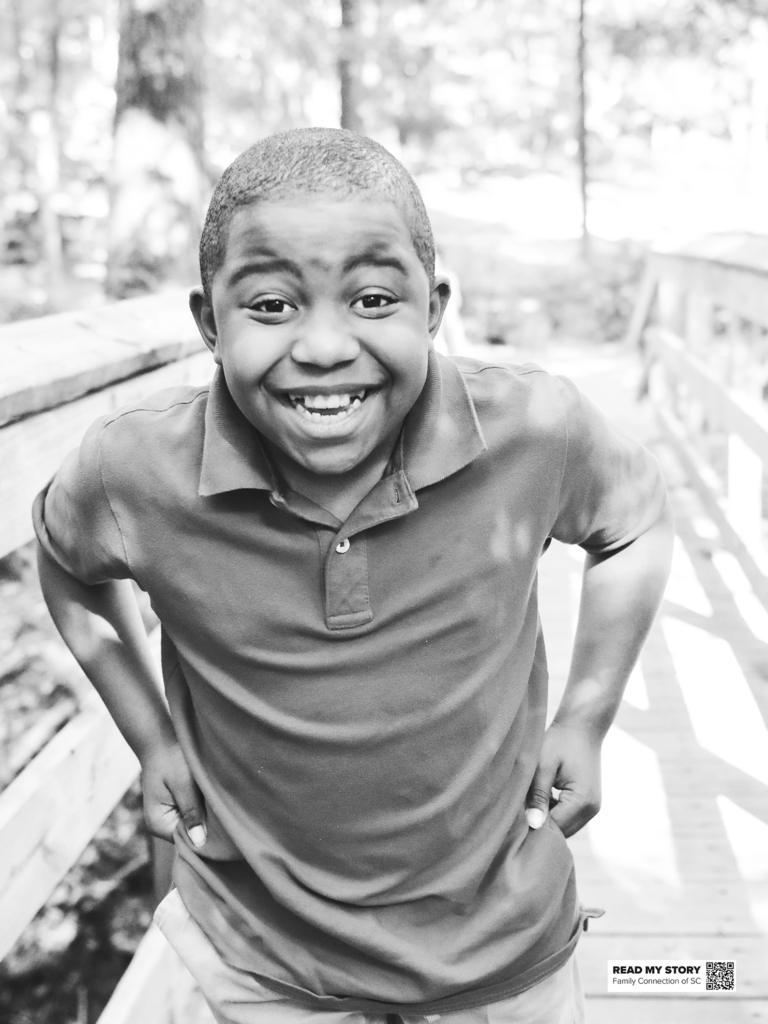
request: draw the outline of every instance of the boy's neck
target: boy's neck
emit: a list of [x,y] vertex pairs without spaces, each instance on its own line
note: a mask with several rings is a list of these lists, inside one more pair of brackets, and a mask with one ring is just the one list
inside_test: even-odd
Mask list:
[[309,499],[344,523],[353,510],[383,477],[389,463],[391,451],[373,457],[344,474],[318,474],[304,468],[267,440],[263,439],[267,446],[271,457],[282,477],[291,489]]

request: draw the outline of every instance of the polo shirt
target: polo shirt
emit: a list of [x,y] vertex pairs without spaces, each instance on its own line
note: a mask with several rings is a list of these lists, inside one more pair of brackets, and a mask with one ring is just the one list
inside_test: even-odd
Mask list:
[[262,983],[315,1009],[430,1013],[480,1005],[521,992],[561,967],[573,950],[580,928],[572,858],[564,837],[551,819],[539,830],[528,829],[523,808],[546,728],[547,668],[537,605],[537,565],[551,537],[600,553],[618,549],[644,532],[662,514],[664,490],[658,466],[645,449],[610,426],[571,383],[533,366],[514,367],[432,355],[424,390],[408,415],[386,473],[344,522],[284,485],[269,462],[256,432],[235,406],[219,369],[209,387],[167,390],[97,421],[36,501],[34,515],[39,541],[61,565],[86,584],[131,577],[148,593],[163,626],[163,676],[173,724],[206,804],[208,841],[197,851],[179,828],[175,879],[186,907],[226,962],[255,974]]

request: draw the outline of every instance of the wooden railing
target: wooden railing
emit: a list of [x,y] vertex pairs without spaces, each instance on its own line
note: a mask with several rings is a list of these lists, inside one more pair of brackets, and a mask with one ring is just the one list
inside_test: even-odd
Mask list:
[[[122,302],[89,311],[50,316],[0,328],[0,538],[0,558],[33,539],[30,509],[34,497],[96,417],[159,389],[185,383],[203,383],[211,377],[212,362],[197,333],[182,291]],[[4,957],[77,859],[138,774],[138,763],[95,694],[0,795],[0,958]],[[152,927],[101,1018],[99,1024],[170,1024],[191,982],[160,934]]]
[[763,602],[768,606],[768,561],[765,544],[768,441],[768,237],[746,235],[718,235],[676,251],[650,253],[627,341],[643,346],[646,366],[646,384],[667,441],[672,445],[709,512],[735,550],[746,574]]

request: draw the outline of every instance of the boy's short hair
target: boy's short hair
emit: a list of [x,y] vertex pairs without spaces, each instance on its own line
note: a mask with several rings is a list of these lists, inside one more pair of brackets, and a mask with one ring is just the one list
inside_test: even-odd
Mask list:
[[213,278],[225,259],[229,225],[236,209],[263,200],[283,200],[314,194],[347,197],[363,194],[393,202],[404,216],[418,257],[433,285],[435,269],[435,246],[431,227],[423,200],[412,177],[399,161],[382,146],[369,138],[344,129],[305,128],[288,131],[262,139],[242,153],[224,172],[215,189],[209,205],[200,241],[200,273],[205,294],[210,299]]

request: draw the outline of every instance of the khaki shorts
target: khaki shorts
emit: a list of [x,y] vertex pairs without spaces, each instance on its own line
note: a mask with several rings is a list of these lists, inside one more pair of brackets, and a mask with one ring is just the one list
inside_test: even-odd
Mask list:
[[574,958],[552,975],[519,995],[478,1008],[425,1016],[411,1015],[401,1018],[391,1015],[359,1012],[339,1012],[310,1009],[261,985],[254,975],[232,967],[225,963],[202,931],[187,912],[178,891],[174,887],[155,912],[156,923],[194,978],[219,1024],[384,1024],[388,1020],[403,1020],[405,1024],[497,1024],[584,1024],[584,1001]]

